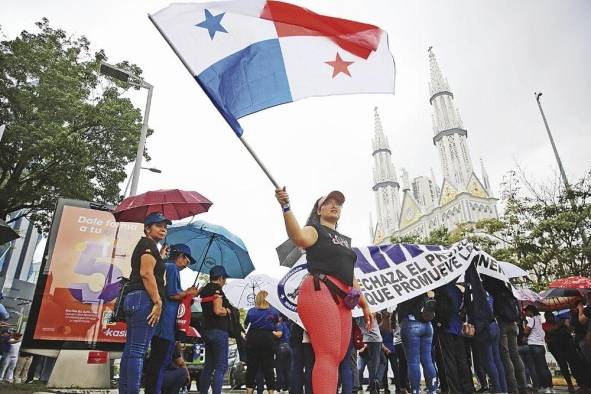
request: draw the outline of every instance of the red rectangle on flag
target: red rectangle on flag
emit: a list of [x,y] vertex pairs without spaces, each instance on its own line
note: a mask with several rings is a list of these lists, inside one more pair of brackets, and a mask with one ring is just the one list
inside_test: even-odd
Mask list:
[[274,22],[279,37],[300,36],[323,36],[332,40],[343,49],[357,56],[367,59],[372,51],[376,50],[379,44],[381,29],[374,25],[317,14],[307,9],[286,2],[268,0],[260,17]]

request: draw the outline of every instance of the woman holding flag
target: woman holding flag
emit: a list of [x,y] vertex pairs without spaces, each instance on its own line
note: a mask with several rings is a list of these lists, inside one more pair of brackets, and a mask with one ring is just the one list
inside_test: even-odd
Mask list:
[[308,273],[300,286],[297,311],[310,337],[315,356],[315,361],[312,378],[313,392],[318,394],[333,393],[337,392],[338,366],[346,354],[351,338],[351,311],[358,303],[362,307],[366,327],[371,327],[371,315],[368,305],[360,291],[359,285],[354,276],[355,254],[351,248],[349,239],[336,231],[337,224],[345,198],[341,192],[333,191],[317,200],[305,226],[301,228],[291,209],[287,192],[285,188],[276,190],[276,197],[282,208],[286,230],[289,237],[296,246],[306,249]]

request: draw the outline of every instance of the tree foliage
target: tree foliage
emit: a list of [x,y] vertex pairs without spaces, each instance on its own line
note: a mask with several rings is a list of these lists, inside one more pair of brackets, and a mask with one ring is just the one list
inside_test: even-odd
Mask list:
[[[0,124],[6,124],[6,130],[0,144],[0,218],[5,218],[10,212],[23,211],[38,227],[47,230],[57,198],[62,197],[88,200],[112,204],[120,200],[119,183],[126,179],[125,165],[134,160],[142,121],[140,110],[134,107],[130,100],[121,96],[131,87],[123,83],[109,81],[98,74],[100,62],[107,59],[104,51],[92,52],[87,38],[69,36],[64,30],[52,28],[46,18],[36,24],[38,31],[33,32],[23,31],[17,38],[0,42]],[[142,69],[126,61],[117,65],[139,75]]]
[[578,275],[591,277],[591,266],[590,262],[591,246],[589,239],[591,235],[591,170],[567,192],[558,181],[537,185],[527,179],[523,172],[512,171],[507,174],[502,185],[502,203],[505,207],[503,215],[498,219],[488,219],[472,224],[463,224],[450,231],[443,227],[435,230],[426,237],[413,235],[391,238],[392,243],[406,242],[449,246],[466,238],[499,260],[511,262],[533,273],[534,287],[543,288],[551,281],[558,278]]

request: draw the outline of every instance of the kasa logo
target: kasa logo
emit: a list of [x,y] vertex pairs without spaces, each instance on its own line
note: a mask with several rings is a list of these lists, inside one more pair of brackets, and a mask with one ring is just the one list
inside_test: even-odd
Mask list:
[[114,330],[110,328],[105,329],[107,330],[103,330],[103,334],[107,337],[112,337],[125,338],[126,336],[126,330]]

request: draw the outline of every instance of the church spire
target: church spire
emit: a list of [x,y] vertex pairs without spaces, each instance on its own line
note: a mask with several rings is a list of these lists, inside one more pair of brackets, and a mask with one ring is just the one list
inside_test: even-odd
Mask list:
[[430,75],[430,81],[429,85],[430,91],[431,96],[443,92],[450,92],[449,84],[446,78],[444,78],[441,71],[431,45],[428,50],[429,55]]
[[433,141],[439,152],[443,176],[457,188],[460,190],[464,190],[473,171],[471,159],[466,140],[467,132],[463,127],[463,123],[458,110],[455,107],[453,94],[450,90],[447,80],[443,76],[432,47],[429,47],[428,51],[431,79],[429,85],[431,97],[430,101],[433,111],[433,126],[434,134]]
[[440,195],[440,187],[436,179],[436,177],[434,171],[432,167],[430,167],[430,177],[435,189],[436,196],[436,200],[438,200]]
[[387,137],[385,136],[377,106],[374,109],[374,136],[372,143],[374,163],[373,174],[374,185],[372,189],[375,193],[377,212],[377,217],[378,227],[385,233],[389,234],[398,229],[400,209],[399,185],[395,168],[392,162],[392,154]]
[[410,191],[410,187],[409,174],[407,170],[405,168],[401,168],[402,188],[403,192]]
[[491,196],[493,195],[492,190],[490,184],[489,177],[487,172],[482,158],[480,158],[481,169],[481,173],[484,184],[485,187],[489,195]]

